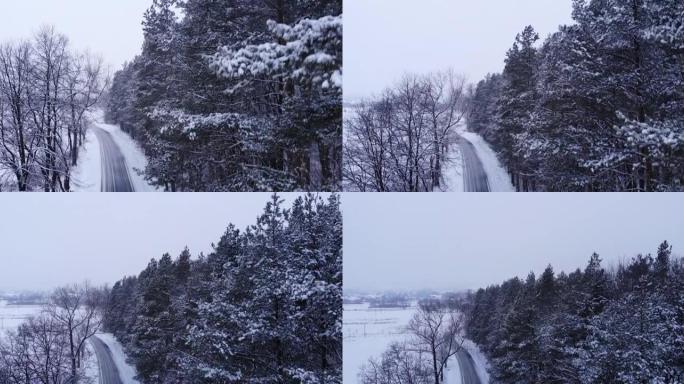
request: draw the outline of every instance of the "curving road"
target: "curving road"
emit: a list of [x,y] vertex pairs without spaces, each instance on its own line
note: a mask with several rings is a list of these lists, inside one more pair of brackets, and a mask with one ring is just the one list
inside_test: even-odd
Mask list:
[[461,384],[481,384],[481,381],[475,369],[475,364],[472,358],[466,350],[462,349],[456,354],[458,361],[459,365],[461,374]]
[[490,192],[490,189],[487,175],[483,167],[482,162],[476,153],[474,145],[464,138],[460,137],[459,143],[463,157],[464,165],[463,180],[464,178],[464,188],[465,192]]
[[89,340],[95,351],[97,357],[100,375],[100,379],[99,384],[123,384],[116,366],[113,360],[111,351],[107,345],[94,335]]
[[134,192],[125,158],[120,149],[113,139],[110,133],[98,127],[92,127],[92,128],[100,144],[101,154],[102,179],[101,184],[101,192]]

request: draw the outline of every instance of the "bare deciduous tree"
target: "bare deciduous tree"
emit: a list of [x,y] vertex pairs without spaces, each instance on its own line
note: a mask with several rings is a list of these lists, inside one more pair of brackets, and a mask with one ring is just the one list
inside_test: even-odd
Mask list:
[[4,44],[0,49],[0,174],[5,179],[4,170],[11,171],[16,189],[23,191],[40,188],[45,191],[71,191],[71,171],[78,159],[78,150],[83,143],[86,125],[85,117],[100,99],[108,83],[101,59],[88,53],[77,54],[69,51],[68,39],[50,27],[42,27],[31,41]]
[[361,371],[359,377],[363,384],[426,384],[430,383],[439,384],[444,381],[444,371],[450,359],[460,351],[464,341],[462,315],[447,303],[439,301],[425,301],[420,303],[418,309],[406,328],[409,338],[401,343],[393,343],[379,361],[371,358]]
[[99,102],[108,83],[108,78],[103,75],[104,71],[103,61],[101,57],[92,55],[88,53],[82,53],[73,56],[69,62],[64,87],[64,101],[67,144],[60,147],[60,164],[65,171],[63,176],[64,182],[63,189],[67,191],[71,189],[71,168],[77,165],[79,150],[83,143],[87,126],[86,114]]
[[63,383],[67,379],[74,376],[70,373],[68,358],[68,349],[65,336],[56,320],[44,313],[28,320],[14,332],[10,332],[0,340],[0,377],[2,383],[15,384],[24,384],[31,383],[52,384]]
[[358,104],[345,118],[344,178],[347,189],[363,191],[430,191],[442,187],[443,171],[454,136],[453,130],[464,118],[465,80],[451,71],[446,71],[423,76],[407,75],[393,88],[386,91],[378,98]]
[[76,376],[77,369],[81,367],[81,359],[86,340],[99,331],[101,324],[101,318],[99,314],[102,299],[98,290],[91,287],[87,282],[82,285],[72,285],[59,288],[52,295],[47,310],[51,318],[55,320],[62,328],[67,338],[72,375]]
[[465,102],[465,80],[462,76],[458,76],[452,71],[434,73],[425,77],[423,89],[425,102],[432,139],[432,155],[434,159],[432,170],[432,188],[439,188],[442,177],[442,166],[444,162],[443,155],[448,152],[453,129],[462,121],[466,111]]
[[28,105],[30,86],[32,48],[27,41],[14,44],[5,44],[0,47],[0,143],[1,147],[0,156],[0,165],[9,170],[15,175],[17,188],[20,191],[26,191],[29,186],[29,177],[35,163],[37,137],[29,121],[29,110]]
[[84,383],[82,362],[85,355],[85,344],[89,338],[99,331],[101,323],[101,309],[105,307],[108,295],[106,289],[95,288],[86,283],[79,285],[72,285],[56,289],[42,312],[19,326],[17,330],[9,332],[0,338],[0,383],[15,384],[40,383],[45,384]]
[[359,376],[361,384],[430,384],[432,375],[427,359],[427,355],[418,353],[414,353],[406,343],[392,343],[386,352],[384,352],[380,360],[372,359],[362,368]]
[[464,341],[462,334],[463,324],[460,314],[439,302],[424,302],[419,305],[419,309],[409,323],[408,329],[414,337],[412,345],[415,350],[420,353],[426,353],[430,355],[435,384],[439,384],[443,381],[444,371],[449,359],[459,352]]

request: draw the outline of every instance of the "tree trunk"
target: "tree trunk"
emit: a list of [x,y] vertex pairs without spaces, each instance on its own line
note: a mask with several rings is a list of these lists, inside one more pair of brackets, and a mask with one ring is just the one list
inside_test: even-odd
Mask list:
[[440,379],[437,364],[436,350],[434,346],[433,345],[432,349],[433,371],[434,373],[435,384],[440,384]]
[[436,187],[438,190],[440,186],[441,170],[441,149],[437,138],[435,138],[433,142],[435,161],[433,173],[433,191]]
[[308,169],[309,177],[309,189],[312,190],[317,191],[321,189],[323,176],[322,172],[321,153],[318,142],[311,143],[309,150],[309,171]]
[[71,331],[70,333],[70,347],[71,367],[71,373],[75,378],[76,374],[77,366],[76,361],[76,357],[74,349],[73,335]]

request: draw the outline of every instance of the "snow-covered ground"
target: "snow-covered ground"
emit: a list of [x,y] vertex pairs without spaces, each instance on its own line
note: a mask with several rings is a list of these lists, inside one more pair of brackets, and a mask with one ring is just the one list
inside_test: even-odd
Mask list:
[[[499,161],[497,155],[485,140],[479,135],[475,133],[466,131],[466,124],[461,124],[456,128],[456,133],[474,145],[475,150],[483,165],[484,171],[486,172],[490,188],[492,192],[515,192],[508,173]],[[453,143],[450,151],[449,157],[445,163],[444,172],[444,186],[440,189],[444,192],[464,192],[464,182],[463,178],[464,168],[464,164],[463,157],[456,139],[452,139]]]
[[483,384],[489,384],[489,375],[488,371],[490,367],[487,359],[480,349],[473,341],[466,339],[463,344],[463,348],[467,351],[473,359],[478,377],[479,377]]
[[[110,133],[113,139],[120,149],[126,161],[133,186],[136,192],[154,192],[159,190],[155,187],[150,185],[141,174],[147,164],[147,160],[142,149],[128,134],[122,131],[118,125],[105,124],[104,119],[104,112],[101,110],[96,110],[88,117],[92,121],[92,125],[100,128]],[[78,166],[74,171],[74,190],[81,192],[99,192],[101,189],[101,161],[100,144],[95,134],[90,130],[88,130],[85,144],[82,150]]]
[[[140,146],[127,134],[121,130],[119,126],[104,123],[104,111],[96,110],[89,117],[93,125],[109,132],[125,157],[132,183],[136,192],[154,192],[160,189],[150,185],[140,173],[144,170],[147,164],[147,160]],[[76,192],[100,192],[102,174],[100,144],[94,132],[89,129],[86,133],[85,143],[80,150],[78,165],[72,170],[72,190]],[[14,190],[13,177],[8,170],[0,169],[0,185],[9,190]]]
[[74,170],[73,177],[73,190],[80,192],[101,192],[101,153],[99,141],[92,130],[87,130],[85,142],[80,151],[78,165]]
[[0,168],[0,188],[3,192],[12,191],[17,187],[14,183],[14,177],[11,172],[7,169],[3,168]]
[[462,154],[459,146],[457,143],[453,143],[450,147],[450,153],[444,164],[443,186],[441,188],[441,192],[464,192],[463,167],[464,167]]
[[461,131],[460,135],[474,145],[476,152],[482,163],[485,171],[487,175],[491,191],[494,192],[516,192],[511,182],[509,175],[500,163],[495,152],[481,136],[475,133],[466,131]]
[[158,190],[156,187],[150,185],[141,174],[144,170],[147,164],[147,159],[139,145],[126,133],[122,131],[118,125],[105,124],[103,117],[100,120],[96,120],[96,125],[101,128],[107,131],[112,135],[113,139],[119,147],[127,162],[129,173],[134,188],[136,192],[154,192]]
[[449,361],[444,373],[444,384],[462,384],[463,379],[461,373],[460,366],[456,357],[457,356],[453,356]]
[[141,384],[134,378],[137,374],[135,368],[127,362],[127,358],[122,346],[112,334],[106,333],[98,333],[96,336],[106,344],[109,348],[123,384]]
[[406,338],[406,333],[405,329],[414,313],[415,307],[403,309],[384,309],[369,308],[368,304],[345,304],[343,318],[343,336],[344,340],[343,351],[343,384],[358,384],[358,376],[361,366],[371,358],[379,358],[391,343]]
[[85,343],[85,358],[82,363],[83,365],[83,371],[85,375],[87,381],[93,384],[99,383],[99,378],[100,374],[99,369],[97,358],[94,349],[90,343]]
[[14,330],[22,323],[30,317],[37,315],[42,311],[43,307],[39,305],[10,305],[4,301],[0,301],[0,337],[2,337],[6,331]]
[[[344,304],[343,327],[344,342],[343,349],[343,384],[358,384],[358,375],[362,366],[371,358],[379,358],[392,342],[400,341],[408,337],[406,327],[415,312],[416,308],[415,304],[405,309],[369,308],[368,304]],[[486,359],[477,346],[471,340],[466,340],[463,346],[471,355],[475,363],[477,372],[483,384],[489,384],[489,376],[487,372],[488,364]],[[455,355],[448,365],[445,375],[445,384],[461,384],[461,371]]]
[[[44,307],[40,305],[9,305],[7,302],[0,300],[0,339],[5,337],[6,332],[16,330],[22,323],[26,322],[29,318],[40,314]],[[99,372],[96,355],[90,344],[86,342],[85,358],[82,363],[82,372],[85,376],[84,384],[95,384],[99,382]]]

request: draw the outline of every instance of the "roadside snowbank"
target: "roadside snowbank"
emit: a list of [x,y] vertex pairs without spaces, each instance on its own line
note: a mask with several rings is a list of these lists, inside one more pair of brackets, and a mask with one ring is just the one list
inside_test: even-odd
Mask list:
[[127,363],[125,353],[122,346],[112,334],[106,333],[99,333],[95,335],[108,346],[112,354],[112,357],[117,368],[123,384],[139,384],[141,383],[134,378],[137,374],[135,368]]
[[463,379],[458,359],[456,355],[455,355],[450,358],[447,366],[444,373],[444,384],[463,384]]
[[483,384],[489,384],[490,380],[488,370],[490,369],[488,360],[476,344],[470,340],[466,339],[463,344],[463,347],[470,355],[472,357],[475,364],[475,368],[478,376]]
[[494,192],[516,192],[510,180],[510,177],[506,170],[501,166],[496,154],[481,136],[472,132],[462,131],[460,135],[474,145],[476,152],[482,163],[485,171],[487,175],[491,191]]
[[101,155],[100,144],[95,134],[89,129],[86,133],[85,143],[80,150],[78,164],[73,173],[72,190],[78,192],[101,192]]
[[126,161],[133,186],[136,192],[155,192],[159,189],[150,185],[141,174],[144,170],[147,164],[147,159],[139,145],[126,133],[122,131],[118,125],[106,124],[104,121],[104,113],[101,109],[91,114],[91,119],[96,126],[110,133],[113,139],[120,149]]
[[85,376],[85,382],[89,383],[96,384],[100,382],[100,375],[99,368],[96,355],[92,346],[89,342],[85,344],[85,360],[82,362]]
[[457,144],[453,144],[450,146],[451,150],[448,157],[444,163],[445,169],[443,177],[443,184],[441,187],[441,192],[464,192],[463,167],[464,167],[463,158],[460,148]]

